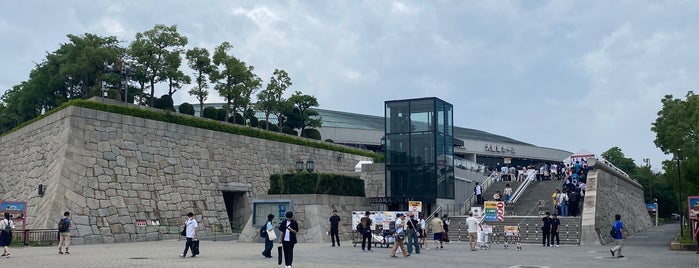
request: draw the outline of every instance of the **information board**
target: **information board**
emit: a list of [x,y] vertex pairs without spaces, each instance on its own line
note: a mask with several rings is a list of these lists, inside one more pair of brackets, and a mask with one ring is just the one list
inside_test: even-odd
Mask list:
[[266,223],[268,214],[272,214],[276,216],[273,222],[280,222],[285,219],[285,215],[287,211],[293,211],[293,206],[292,201],[288,199],[284,199],[280,200],[257,200],[253,202],[253,219],[252,226],[260,226],[265,223]]

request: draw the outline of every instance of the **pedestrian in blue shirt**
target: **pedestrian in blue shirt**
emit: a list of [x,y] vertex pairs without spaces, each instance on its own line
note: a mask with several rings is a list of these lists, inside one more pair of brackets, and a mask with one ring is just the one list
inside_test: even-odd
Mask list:
[[623,241],[626,235],[625,233],[625,229],[623,224],[621,221],[621,217],[618,213],[615,216],[615,221],[612,226],[612,229],[614,234],[612,237],[616,242],[616,246],[611,249],[610,250],[611,253],[613,257],[615,256],[619,258],[623,258],[622,251],[623,246],[624,242]]

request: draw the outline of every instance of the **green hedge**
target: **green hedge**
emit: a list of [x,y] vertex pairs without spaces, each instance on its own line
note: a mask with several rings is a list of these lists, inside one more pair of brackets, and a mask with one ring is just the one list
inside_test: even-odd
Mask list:
[[267,194],[323,194],[349,196],[365,196],[364,181],[356,177],[342,175],[321,173],[314,173],[300,172],[292,174],[275,174],[270,176],[270,188]]
[[340,146],[320,141],[316,141],[277,133],[256,128],[228,124],[221,122],[183,115],[168,111],[156,111],[120,105],[111,105],[88,100],[76,99],[64,103],[60,106],[46,113],[31,120],[25,122],[13,129],[0,135],[3,136],[39,120],[47,116],[70,106],[74,106],[135,117],[165,122],[216,131],[268,140],[293,144],[364,156],[373,158],[376,163],[383,162],[383,155],[369,151]]

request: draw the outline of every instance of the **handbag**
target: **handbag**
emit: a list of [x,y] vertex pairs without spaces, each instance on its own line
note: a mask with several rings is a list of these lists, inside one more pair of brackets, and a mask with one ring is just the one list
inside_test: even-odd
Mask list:
[[395,239],[399,241],[403,241],[405,238],[405,232],[402,231],[402,232],[397,233]]
[[269,229],[271,230],[266,230],[267,234],[267,239],[269,239],[271,241],[275,240],[277,237],[276,233],[275,233],[274,229]]
[[186,227],[184,227],[180,234],[182,235],[180,236],[186,236]]

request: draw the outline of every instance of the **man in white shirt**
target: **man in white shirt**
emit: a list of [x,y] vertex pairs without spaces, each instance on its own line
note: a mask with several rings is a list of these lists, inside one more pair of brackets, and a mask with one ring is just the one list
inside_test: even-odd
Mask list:
[[185,246],[184,251],[179,257],[186,257],[188,250],[192,248],[192,253],[191,257],[197,257],[192,247],[194,240],[198,239],[198,222],[193,218],[193,214],[194,213],[190,212],[187,214],[188,218],[185,222],[184,225],[186,236],[186,242]]
[[476,182],[476,186],[474,188],[474,193],[476,196],[477,200],[477,204],[481,205],[483,204],[482,191],[482,187],[478,184],[480,183]]
[[469,243],[471,250],[472,251],[476,251],[477,237],[477,233],[478,229],[477,229],[479,226],[482,232],[483,229],[479,221],[474,217],[473,216],[473,212],[469,212],[469,216],[466,221],[469,239]]
[[[394,243],[391,254],[390,256],[396,258],[394,257],[398,257],[395,254],[398,248],[399,246],[402,252],[404,257],[407,257],[411,255],[406,252],[408,252],[404,245],[405,234],[404,229],[405,217],[402,213],[398,213],[397,215],[397,219],[395,220],[395,224]],[[400,236],[402,236],[402,239],[399,239]]]

